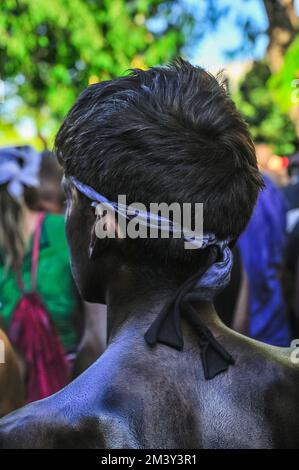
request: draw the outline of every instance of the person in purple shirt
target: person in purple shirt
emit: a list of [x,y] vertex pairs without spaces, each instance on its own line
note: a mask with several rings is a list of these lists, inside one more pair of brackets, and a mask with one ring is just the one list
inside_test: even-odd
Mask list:
[[283,297],[280,276],[280,270],[282,266],[284,248],[285,244],[286,216],[287,207],[284,197],[268,176],[264,175],[265,189],[260,192],[256,206],[248,226],[239,239],[238,244],[243,262],[249,281],[249,336],[260,341],[270,344],[284,347],[290,345],[291,338],[286,309]]

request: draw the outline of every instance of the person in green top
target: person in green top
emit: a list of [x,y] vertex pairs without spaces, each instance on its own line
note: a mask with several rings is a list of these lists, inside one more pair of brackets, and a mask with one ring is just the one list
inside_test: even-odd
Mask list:
[[[33,239],[39,214],[37,210],[39,206],[39,176],[41,156],[29,146],[21,147],[8,147],[0,149],[0,297],[0,321],[4,330],[8,332],[14,310],[22,295],[20,280],[24,283],[26,293],[30,290]],[[41,229],[37,274],[37,290],[53,322],[65,352],[69,357],[76,351],[79,340],[77,314],[80,307],[79,298],[72,278],[69,260],[69,254],[65,235],[64,216],[59,214],[45,214]],[[21,366],[27,367],[20,359]]]
[[[75,313],[78,306],[77,298],[70,270],[69,261],[69,255],[64,230],[64,219],[63,215],[55,214],[46,214],[42,225],[40,243],[40,248],[37,277],[37,290],[42,298],[59,334],[62,343],[66,352],[75,351],[78,337],[75,326]],[[5,266],[5,254],[3,250],[0,259],[0,310],[5,330],[8,330],[12,313],[14,309],[21,297],[22,293],[18,284],[15,273],[11,266],[8,270]],[[32,233],[24,254],[22,265],[20,266],[22,278],[25,284],[25,290],[28,291],[30,286],[32,241]],[[33,223],[35,217],[35,213],[27,216],[31,218]]]

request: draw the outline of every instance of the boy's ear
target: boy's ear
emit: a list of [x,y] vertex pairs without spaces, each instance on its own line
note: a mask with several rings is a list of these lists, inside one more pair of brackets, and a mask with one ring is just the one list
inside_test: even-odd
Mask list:
[[98,258],[108,246],[111,239],[123,238],[121,231],[116,218],[115,212],[104,208],[98,208],[102,205],[98,205],[96,209],[96,218],[91,230],[90,240],[89,247],[89,257],[92,261]]
[[[96,221],[92,227],[90,236],[90,240],[88,249],[88,253],[89,259],[93,261],[99,257],[99,256],[103,251],[103,250],[107,245],[106,239],[101,240],[97,238],[95,230],[96,225]],[[100,245],[99,241],[100,242],[102,243]]]

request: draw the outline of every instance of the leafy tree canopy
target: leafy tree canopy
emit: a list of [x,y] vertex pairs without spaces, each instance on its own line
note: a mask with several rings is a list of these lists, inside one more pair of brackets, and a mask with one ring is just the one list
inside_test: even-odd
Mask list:
[[[25,115],[34,117],[37,127],[42,131],[45,124],[52,131],[68,110],[81,90],[89,84],[114,77],[133,67],[145,68],[172,59],[182,47],[193,26],[193,17],[190,12],[181,6],[181,2],[167,2],[159,0],[5,0],[1,2],[0,25],[0,76],[6,85],[6,102],[12,97],[18,97],[22,99],[15,102],[13,119],[17,120]],[[9,116],[8,108],[3,106],[3,115]]]
[[272,92],[276,104],[280,107],[281,111],[285,113],[290,111],[296,103],[299,104],[299,35],[298,35],[287,50],[282,68],[268,80],[269,88]]
[[[220,19],[229,16],[234,6],[234,2],[214,0],[2,0],[0,14],[0,78],[5,81],[5,103],[0,108],[0,136],[14,135],[15,130],[25,117],[33,118],[40,136],[52,138],[63,117],[78,95],[88,84],[115,77],[129,68],[144,68],[168,61],[183,51],[190,52],[195,39],[199,41],[207,31],[217,28]],[[287,116],[291,106],[290,84],[298,74],[299,40],[292,40],[298,29],[299,19],[294,9],[294,0],[260,0],[261,7],[265,10],[268,20],[268,27],[258,25],[255,18],[249,14],[246,5],[252,0],[241,0],[245,7],[235,20],[242,30],[242,40],[239,48],[230,52],[231,57],[237,58],[254,49],[257,39],[262,35],[268,34],[269,44],[267,59],[272,72],[277,69],[272,77],[265,62],[255,63],[252,70],[246,77],[236,98],[241,109],[249,123],[254,137],[272,142],[281,153],[287,153],[293,146],[294,127]],[[281,62],[286,47],[291,42],[282,68],[277,64]]]
[[248,123],[254,140],[272,144],[276,152],[281,155],[291,154],[295,149],[296,135],[294,125],[291,120],[286,111],[279,108],[273,98],[273,95],[268,83],[272,78],[270,69],[266,62],[262,61],[255,61],[249,72],[245,75],[235,96],[236,104]]

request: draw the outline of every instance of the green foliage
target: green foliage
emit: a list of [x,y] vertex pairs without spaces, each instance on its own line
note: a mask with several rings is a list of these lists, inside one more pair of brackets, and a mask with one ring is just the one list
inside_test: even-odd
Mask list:
[[[181,9],[176,19],[169,15],[169,7],[160,12],[160,6],[168,7],[175,5],[180,6],[180,1],[141,0],[2,0],[0,15],[0,79],[5,80],[8,98],[18,96],[22,98],[22,105],[15,108],[11,120],[17,120],[24,115],[32,116],[40,130],[55,128],[79,94],[88,84],[112,78],[132,67],[144,68],[172,59],[182,47],[193,23],[191,14]],[[157,34],[150,31],[147,20],[163,15],[164,25]]]
[[291,110],[295,103],[295,94],[298,101],[299,93],[296,92],[296,88],[299,89],[299,34],[289,47],[286,53],[283,66],[279,72],[275,74],[270,78],[268,83],[274,99],[277,104],[283,112],[287,112]]
[[[202,39],[206,31],[216,27],[219,20],[229,14],[233,7],[214,0],[115,0],[1,0],[0,19],[0,78],[5,81],[5,103],[0,105],[0,143],[4,142],[6,136],[16,139],[18,126],[25,116],[33,119],[39,133],[50,143],[62,119],[80,92],[89,84],[112,78],[124,73],[129,68],[144,68],[169,61],[181,52],[190,42],[190,38]],[[257,61],[245,78],[236,96],[237,104],[249,123],[254,138],[273,143],[279,153],[288,153],[293,150],[294,132],[293,125],[287,115],[291,107],[292,81],[298,77],[299,51],[299,38],[296,38],[287,52],[284,66],[280,72],[272,77],[265,63]],[[242,44],[246,48],[253,44],[259,33],[254,24],[254,18],[250,21],[245,8],[244,21],[238,20],[242,28]]]
[[253,65],[240,84],[239,89],[235,96],[236,104],[248,123],[253,137],[255,141],[262,141],[273,145],[276,152],[281,155],[291,154],[295,149],[295,144],[296,138],[294,126],[286,112],[282,111],[275,102],[270,88],[267,84],[271,78],[271,73],[267,64],[262,61],[256,61]]

